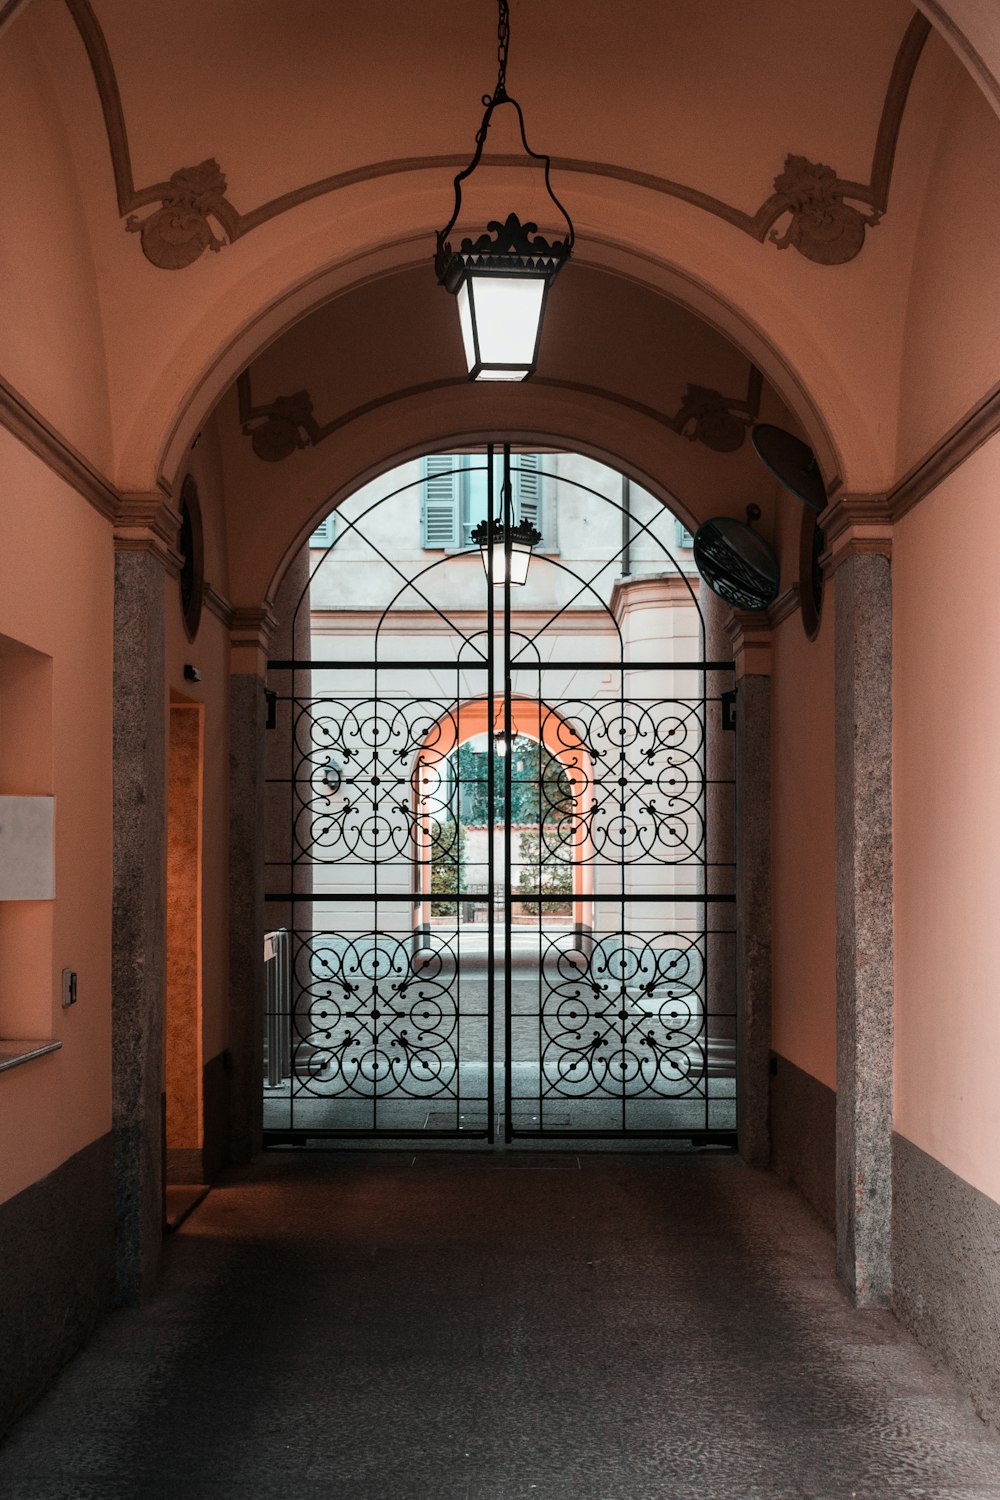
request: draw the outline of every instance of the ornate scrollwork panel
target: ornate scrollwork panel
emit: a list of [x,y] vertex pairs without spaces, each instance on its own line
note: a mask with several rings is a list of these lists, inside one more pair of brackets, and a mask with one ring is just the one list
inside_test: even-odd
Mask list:
[[410,943],[386,932],[373,931],[350,936],[321,932],[301,940],[294,970],[300,1000],[294,1020],[293,1065],[301,1093],[324,1097],[384,1098],[394,1096],[425,1099],[453,1096],[458,1068],[458,1010],[456,954],[449,939],[431,933],[417,954]]
[[448,834],[446,826],[452,797],[444,773],[447,750],[455,742],[450,703],[419,700],[398,703],[385,699],[323,698],[297,701],[295,716],[295,858],[330,864],[358,861],[372,863],[416,858],[430,860]]
[[543,962],[544,993],[540,1019],[543,1039],[541,1058],[542,1088],[545,1097],[681,1098],[705,1096],[705,1022],[702,995],[704,955],[700,941],[670,932],[641,937],[623,931],[600,938],[585,959],[581,950],[550,941]]
[[563,760],[576,791],[573,807],[553,802],[542,835],[552,853],[558,849],[581,858],[593,857],[668,865],[699,862],[704,846],[704,730],[700,703],[680,701],[573,700],[559,703],[547,711],[552,742],[566,746]]

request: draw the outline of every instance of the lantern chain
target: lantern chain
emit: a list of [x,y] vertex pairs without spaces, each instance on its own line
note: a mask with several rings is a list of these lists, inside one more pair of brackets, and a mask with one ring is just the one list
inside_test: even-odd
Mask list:
[[496,88],[493,97],[493,102],[501,102],[507,98],[506,83],[506,74],[510,29],[508,0],[498,0],[498,46],[497,50],[498,64],[498,75]]

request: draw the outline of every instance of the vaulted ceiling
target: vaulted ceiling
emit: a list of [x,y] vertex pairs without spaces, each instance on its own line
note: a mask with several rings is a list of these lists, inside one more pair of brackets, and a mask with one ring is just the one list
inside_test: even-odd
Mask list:
[[[914,383],[907,350],[934,344],[912,291],[946,256],[947,195],[974,138],[987,164],[997,151],[996,120],[955,54],[965,38],[903,0],[758,0],[632,0],[624,10],[597,0],[512,0],[509,87],[524,105],[531,145],[552,154],[554,180],[578,227],[577,255],[553,291],[537,380],[523,391],[467,391],[454,310],[431,272],[433,232],[450,213],[452,175],[467,162],[496,61],[493,0],[466,0],[459,11],[386,0],[373,7],[317,0],[152,0],[12,0],[0,10],[0,126],[12,148],[8,188],[23,208],[7,271],[39,290],[34,318],[9,320],[4,378],[28,405],[52,400],[51,355],[58,348],[64,374],[52,419],[89,462],[126,491],[175,486],[195,434],[211,429],[222,469],[245,496],[282,494],[288,547],[327,497],[414,447],[422,424],[429,443],[506,428],[595,448],[656,476],[692,509],[741,504],[762,485],[742,432],[755,413],[797,428],[815,445],[829,488],[888,489],[985,387],[993,352],[969,346],[962,370],[932,389]],[[489,215],[511,193],[537,190],[501,127],[472,205]]]

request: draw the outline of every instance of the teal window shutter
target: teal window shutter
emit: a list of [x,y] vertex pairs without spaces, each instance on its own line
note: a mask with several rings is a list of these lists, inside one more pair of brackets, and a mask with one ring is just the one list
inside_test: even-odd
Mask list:
[[[468,470],[463,476],[462,545],[467,547],[472,545],[472,531],[482,521],[487,518],[489,489],[485,455],[466,455],[461,461]],[[495,505],[499,505],[499,489],[503,464],[494,456],[494,489]]]
[[334,539],[335,531],[335,518],[333,512],[320,523],[310,537],[309,542],[310,548],[320,548],[324,549],[330,546]]
[[460,474],[452,472],[461,462],[453,455],[430,455],[424,459],[425,479],[422,494],[422,547],[435,550],[456,547],[459,543]]
[[519,454],[512,457],[512,468],[515,477],[514,494],[517,519],[531,523],[545,538],[543,507],[543,478],[540,472],[542,457],[536,454]]

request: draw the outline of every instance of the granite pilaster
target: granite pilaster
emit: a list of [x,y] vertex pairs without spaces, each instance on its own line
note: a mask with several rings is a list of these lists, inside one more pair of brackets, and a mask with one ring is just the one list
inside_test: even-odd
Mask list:
[[739,1149],[750,1165],[767,1166],[770,1159],[768,1112],[769,1083],[768,1075],[771,1040],[771,881],[770,806],[770,677],[762,675],[745,675],[737,685],[735,774],[736,780],[737,912],[737,1086]]
[[771,808],[770,683],[771,649],[770,625],[763,614],[734,611],[727,624],[736,670],[735,802],[737,975],[737,1107],[739,1150],[750,1165],[767,1166],[770,1159],[768,1112],[771,1032]]
[[113,858],[112,1095],[114,1144],[115,1292],[117,1302],[135,1302],[150,1290],[158,1272],[162,1234],[163,1174],[162,1106],[164,1030],[166,868],[166,695],[164,646],[165,574],[162,560],[154,550],[117,550],[115,560],[113,748]]
[[[706,735],[707,822],[706,829],[707,887],[710,894],[728,893],[733,890],[735,863],[735,824],[734,779],[735,734],[722,728],[722,695],[731,691],[735,683],[731,671],[709,672],[707,682],[709,720]],[[732,1041],[736,1034],[735,1023],[737,980],[736,946],[732,908],[720,903],[707,906],[707,923],[711,933],[707,987],[708,1038]],[[727,662],[733,654],[726,626],[731,614],[729,606],[705,586],[698,593],[705,631],[705,660]]]
[[265,925],[264,890],[265,807],[264,800],[266,703],[263,678],[257,672],[233,674],[230,679],[230,885],[229,944],[230,992],[229,1023],[231,1074],[231,1155],[236,1162],[248,1162],[260,1147],[263,1111],[262,1045],[265,989],[263,951]]
[[859,1305],[886,1306],[891,1296],[893,969],[892,883],[892,611],[890,558],[877,550],[846,550],[837,560],[835,606],[835,843],[837,934],[837,1259],[840,1278]]

